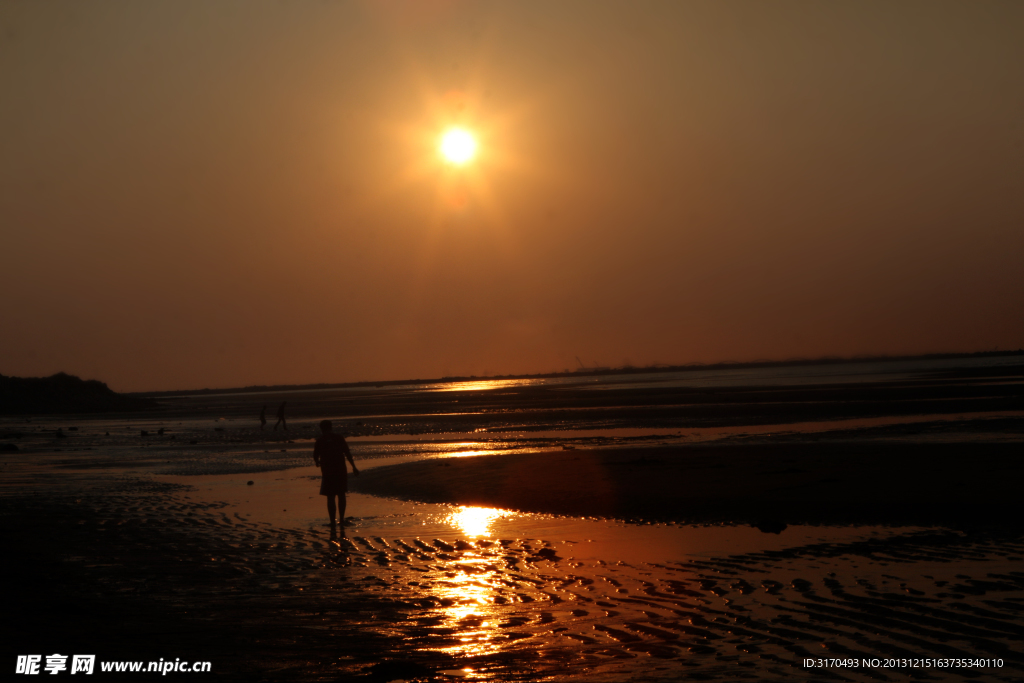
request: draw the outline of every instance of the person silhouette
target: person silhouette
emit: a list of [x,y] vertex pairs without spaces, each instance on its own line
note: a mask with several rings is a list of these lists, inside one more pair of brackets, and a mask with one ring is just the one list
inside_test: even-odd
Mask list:
[[277,417],[278,419],[274,426],[274,430],[275,432],[279,424],[282,424],[284,431],[287,431],[287,425],[285,419],[285,411],[286,401],[283,401],[279,407],[277,413]]
[[261,432],[264,429],[267,422],[266,417],[265,418],[267,406],[263,405],[260,415]]
[[[313,452],[314,462],[321,469],[322,477],[319,495],[326,496],[332,537],[336,534],[336,525],[335,516],[336,510],[340,513],[338,519],[344,528],[347,486],[347,475],[346,458],[352,466],[353,474],[358,475],[359,473],[343,435],[333,433],[331,420],[324,420],[319,423],[322,434],[316,441]],[[335,502],[337,497],[337,507]]]

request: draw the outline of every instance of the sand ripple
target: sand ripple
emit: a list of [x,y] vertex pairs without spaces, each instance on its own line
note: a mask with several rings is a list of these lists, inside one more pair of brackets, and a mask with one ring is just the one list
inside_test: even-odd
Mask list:
[[[1024,675],[1018,656],[1023,638],[1024,541],[1018,537],[935,531],[856,543],[830,544],[680,563],[630,563],[576,560],[569,545],[535,539],[455,540],[357,535],[332,539],[327,530],[281,528],[231,515],[225,505],[193,502],[185,491],[125,480],[88,493],[58,494],[56,504],[35,496],[7,497],[2,511],[6,529],[23,523],[65,525],[74,530],[56,552],[62,562],[79,568],[97,594],[152,604],[226,627],[243,622],[275,635],[260,645],[260,672],[268,659],[291,670],[289,677],[312,680],[332,672],[366,675],[378,681],[410,671],[423,679],[453,677],[438,672],[460,672],[475,679],[528,680],[577,677],[592,680],[758,679],[900,680],[907,672],[862,669],[807,672],[799,665],[804,658],[1002,657],[1005,668],[970,671],[977,680],[1009,680]],[[952,673],[922,669],[911,672],[920,680],[945,680]]]

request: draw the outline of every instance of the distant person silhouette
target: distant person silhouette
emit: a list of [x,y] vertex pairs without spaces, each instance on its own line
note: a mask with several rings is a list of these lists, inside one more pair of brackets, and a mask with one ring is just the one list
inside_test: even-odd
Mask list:
[[[331,533],[333,537],[336,531],[335,512],[339,512],[338,520],[344,528],[347,486],[347,471],[345,459],[352,465],[353,474],[358,476],[359,472],[355,465],[344,437],[333,432],[331,420],[323,420],[320,424],[322,435],[316,439],[313,454],[315,464],[321,469],[322,475],[320,495],[327,497],[327,505],[331,526]],[[337,509],[335,502],[337,496]]]
[[263,405],[260,415],[261,432],[265,427],[267,421],[265,416],[267,407]]
[[279,424],[283,424],[284,431],[287,431],[287,425],[285,419],[285,411],[286,401],[282,402],[278,409],[277,414],[278,419],[274,426],[274,430],[275,432]]

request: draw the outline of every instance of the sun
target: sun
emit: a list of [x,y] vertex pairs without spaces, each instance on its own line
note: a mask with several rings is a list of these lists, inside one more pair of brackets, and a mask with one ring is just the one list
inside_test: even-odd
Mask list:
[[453,128],[446,131],[441,138],[440,145],[440,153],[448,162],[458,165],[466,164],[476,155],[477,144],[473,135],[464,129]]

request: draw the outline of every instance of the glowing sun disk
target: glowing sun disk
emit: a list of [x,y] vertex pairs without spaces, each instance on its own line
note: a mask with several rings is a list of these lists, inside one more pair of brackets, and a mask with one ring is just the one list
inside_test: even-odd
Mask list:
[[440,145],[440,152],[445,159],[452,163],[461,165],[472,159],[476,152],[477,144],[473,136],[468,132],[462,129],[455,128],[447,131],[442,137]]

